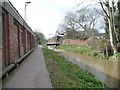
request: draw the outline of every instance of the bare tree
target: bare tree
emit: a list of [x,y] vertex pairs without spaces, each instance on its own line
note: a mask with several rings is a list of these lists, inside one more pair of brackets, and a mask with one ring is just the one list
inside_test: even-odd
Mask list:
[[71,37],[71,39],[75,39],[75,35],[76,31],[78,28],[76,24],[76,22],[74,22],[76,17],[78,16],[74,13],[72,12],[67,12],[65,17],[64,18],[64,23],[66,26],[65,31],[66,29],[66,34],[69,34],[69,37]]
[[[96,22],[99,18],[100,17],[100,13],[97,13],[101,11],[100,10],[96,8],[92,9],[94,8],[89,8],[88,10],[88,7],[84,7],[86,8],[83,8],[75,12],[71,12],[73,11],[66,13],[66,15],[64,19],[64,23],[59,25],[57,31],[57,32],[61,33],[65,31],[67,35],[66,36],[71,39],[81,38],[80,36],[78,36],[78,34],[79,32],[77,31],[81,31],[81,34],[80,35],[82,35],[82,39],[84,39],[88,38],[92,36],[94,36],[95,33],[98,32],[97,29],[95,29]],[[85,31],[82,31],[83,30]]]
[[63,23],[60,23],[58,26],[57,30],[56,31],[57,34],[64,35],[66,33],[66,29],[69,27]]
[[102,9],[107,17],[108,23],[109,35],[110,43],[112,47],[114,55],[117,53],[116,40],[116,36],[117,34],[115,29],[115,25],[114,12],[115,14],[114,7],[114,0],[108,0],[102,1],[104,0],[99,0],[100,6],[101,4]]
[[81,9],[77,11],[77,20],[76,18],[74,22],[76,22],[76,23],[80,28],[84,29],[85,33],[85,36],[93,36],[94,34],[94,33],[96,22],[100,17],[100,14],[97,13],[100,12],[99,9],[96,8],[92,9],[94,8],[90,8],[86,7],[88,8]]

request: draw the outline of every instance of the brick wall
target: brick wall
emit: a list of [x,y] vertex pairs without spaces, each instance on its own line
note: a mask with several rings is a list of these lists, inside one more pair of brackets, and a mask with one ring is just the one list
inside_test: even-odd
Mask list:
[[2,48],[0,46],[0,65],[2,62]]
[[20,36],[20,56],[23,56],[24,54],[24,31],[21,27],[20,25],[19,30],[20,28],[20,34],[19,32]]
[[[5,68],[15,60],[19,58],[25,54],[33,48],[33,45],[31,45],[35,42],[31,42],[35,40],[31,38],[35,38],[31,36],[33,35],[31,34],[35,35],[34,34],[27,24],[17,13],[18,12],[14,12],[14,10],[11,10],[15,8],[4,8],[3,6],[2,11],[2,29],[1,28],[0,30],[2,30],[2,39],[1,41],[3,41],[3,47],[2,52],[0,48],[0,60],[2,57],[1,55],[3,55],[3,66],[4,64]],[[0,32],[0,37],[1,35],[1,31]],[[22,35],[21,33],[22,30]],[[1,46],[1,42],[0,44]]]
[[[2,57],[2,12],[0,12],[0,70],[1,71]],[[2,10],[1,6],[0,7],[0,11]],[[1,1],[0,4],[1,5]],[[1,75],[1,72],[0,73]]]
[[30,51],[30,34],[27,30],[27,52]]
[[[0,46],[2,46],[2,12],[0,12]],[[0,9],[1,11],[1,6]]]
[[[3,68],[2,62],[3,64],[2,57],[2,48],[0,46],[0,76],[2,73],[2,66]],[[0,83],[1,86],[3,84],[1,83]]]
[[15,60],[19,58],[32,49],[33,47],[32,42],[33,44],[32,40],[32,36],[34,36],[27,30],[15,19],[14,18],[14,17],[9,14],[8,15],[8,33],[9,37],[8,35],[8,40],[6,40],[8,44],[9,41],[9,47],[8,51],[5,52],[9,54],[9,58],[8,60],[6,59],[9,64],[13,62]]
[[19,59],[19,45],[18,47],[19,43],[19,34],[18,36],[19,30],[19,25],[14,21],[13,17],[9,14],[9,31],[10,45],[10,62],[14,62],[12,61],[17,59],[18,57]]
[[66,39],[62,41],[62,44],[66,44],[77,45],[87,45],[88,41],[89,40],[74,40],[70,39]]
[[8,12],[7,11],[3,9],[2,18],[2,28],[3,36],[2,34],[3,48],[3,59],[4,63],[3,61],[4,66],[7,66],[9,63],[9,33],[8,26],[9,28],[8,21]]

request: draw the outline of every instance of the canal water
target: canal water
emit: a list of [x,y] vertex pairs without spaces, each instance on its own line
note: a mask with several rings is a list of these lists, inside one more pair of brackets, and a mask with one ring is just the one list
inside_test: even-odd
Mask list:
[[120,75],[119,71],[120,69],[120,65],[119,65],[120,63],[112,61],[104,60],[98,60],[92,57],[79,54],[79,53],[70,52],[66,51],[60,51],[60,54],[66,58],[70,61],[74,63],[75,64],[76,64],[83,69],[86,70],[94,75],[97,79],[102,81],[108,85],[112,88],[118,88],[120,81],[119,75]]

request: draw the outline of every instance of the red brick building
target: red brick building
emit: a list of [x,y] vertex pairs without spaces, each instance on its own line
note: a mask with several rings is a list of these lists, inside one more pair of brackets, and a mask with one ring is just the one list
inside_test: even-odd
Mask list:
[[76,45],[87,45],[88,44],[88,40],[83,40],[75,39],[77,40],[70,39],[66,39],[62,41],[62,45],[63,44]]
[[0,2],[0,62],[1,60],[3,67],[1,68],[5,69],[8,66],[13,62],[23,56],[35,47],[35,36],[32,30],[27,24],[18,12],[10,2]]

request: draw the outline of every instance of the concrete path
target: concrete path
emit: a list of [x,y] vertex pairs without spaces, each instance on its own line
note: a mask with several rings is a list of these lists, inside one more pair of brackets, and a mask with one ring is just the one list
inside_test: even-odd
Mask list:
[[52,88],[52,87],[49,76],[48,71],[46,67],[44,59],[43,54],[41,47],[42,46],[38,46],[26,59],[19,68],[18,70],[13,77],[7,84],[5,87],[6,88]]

